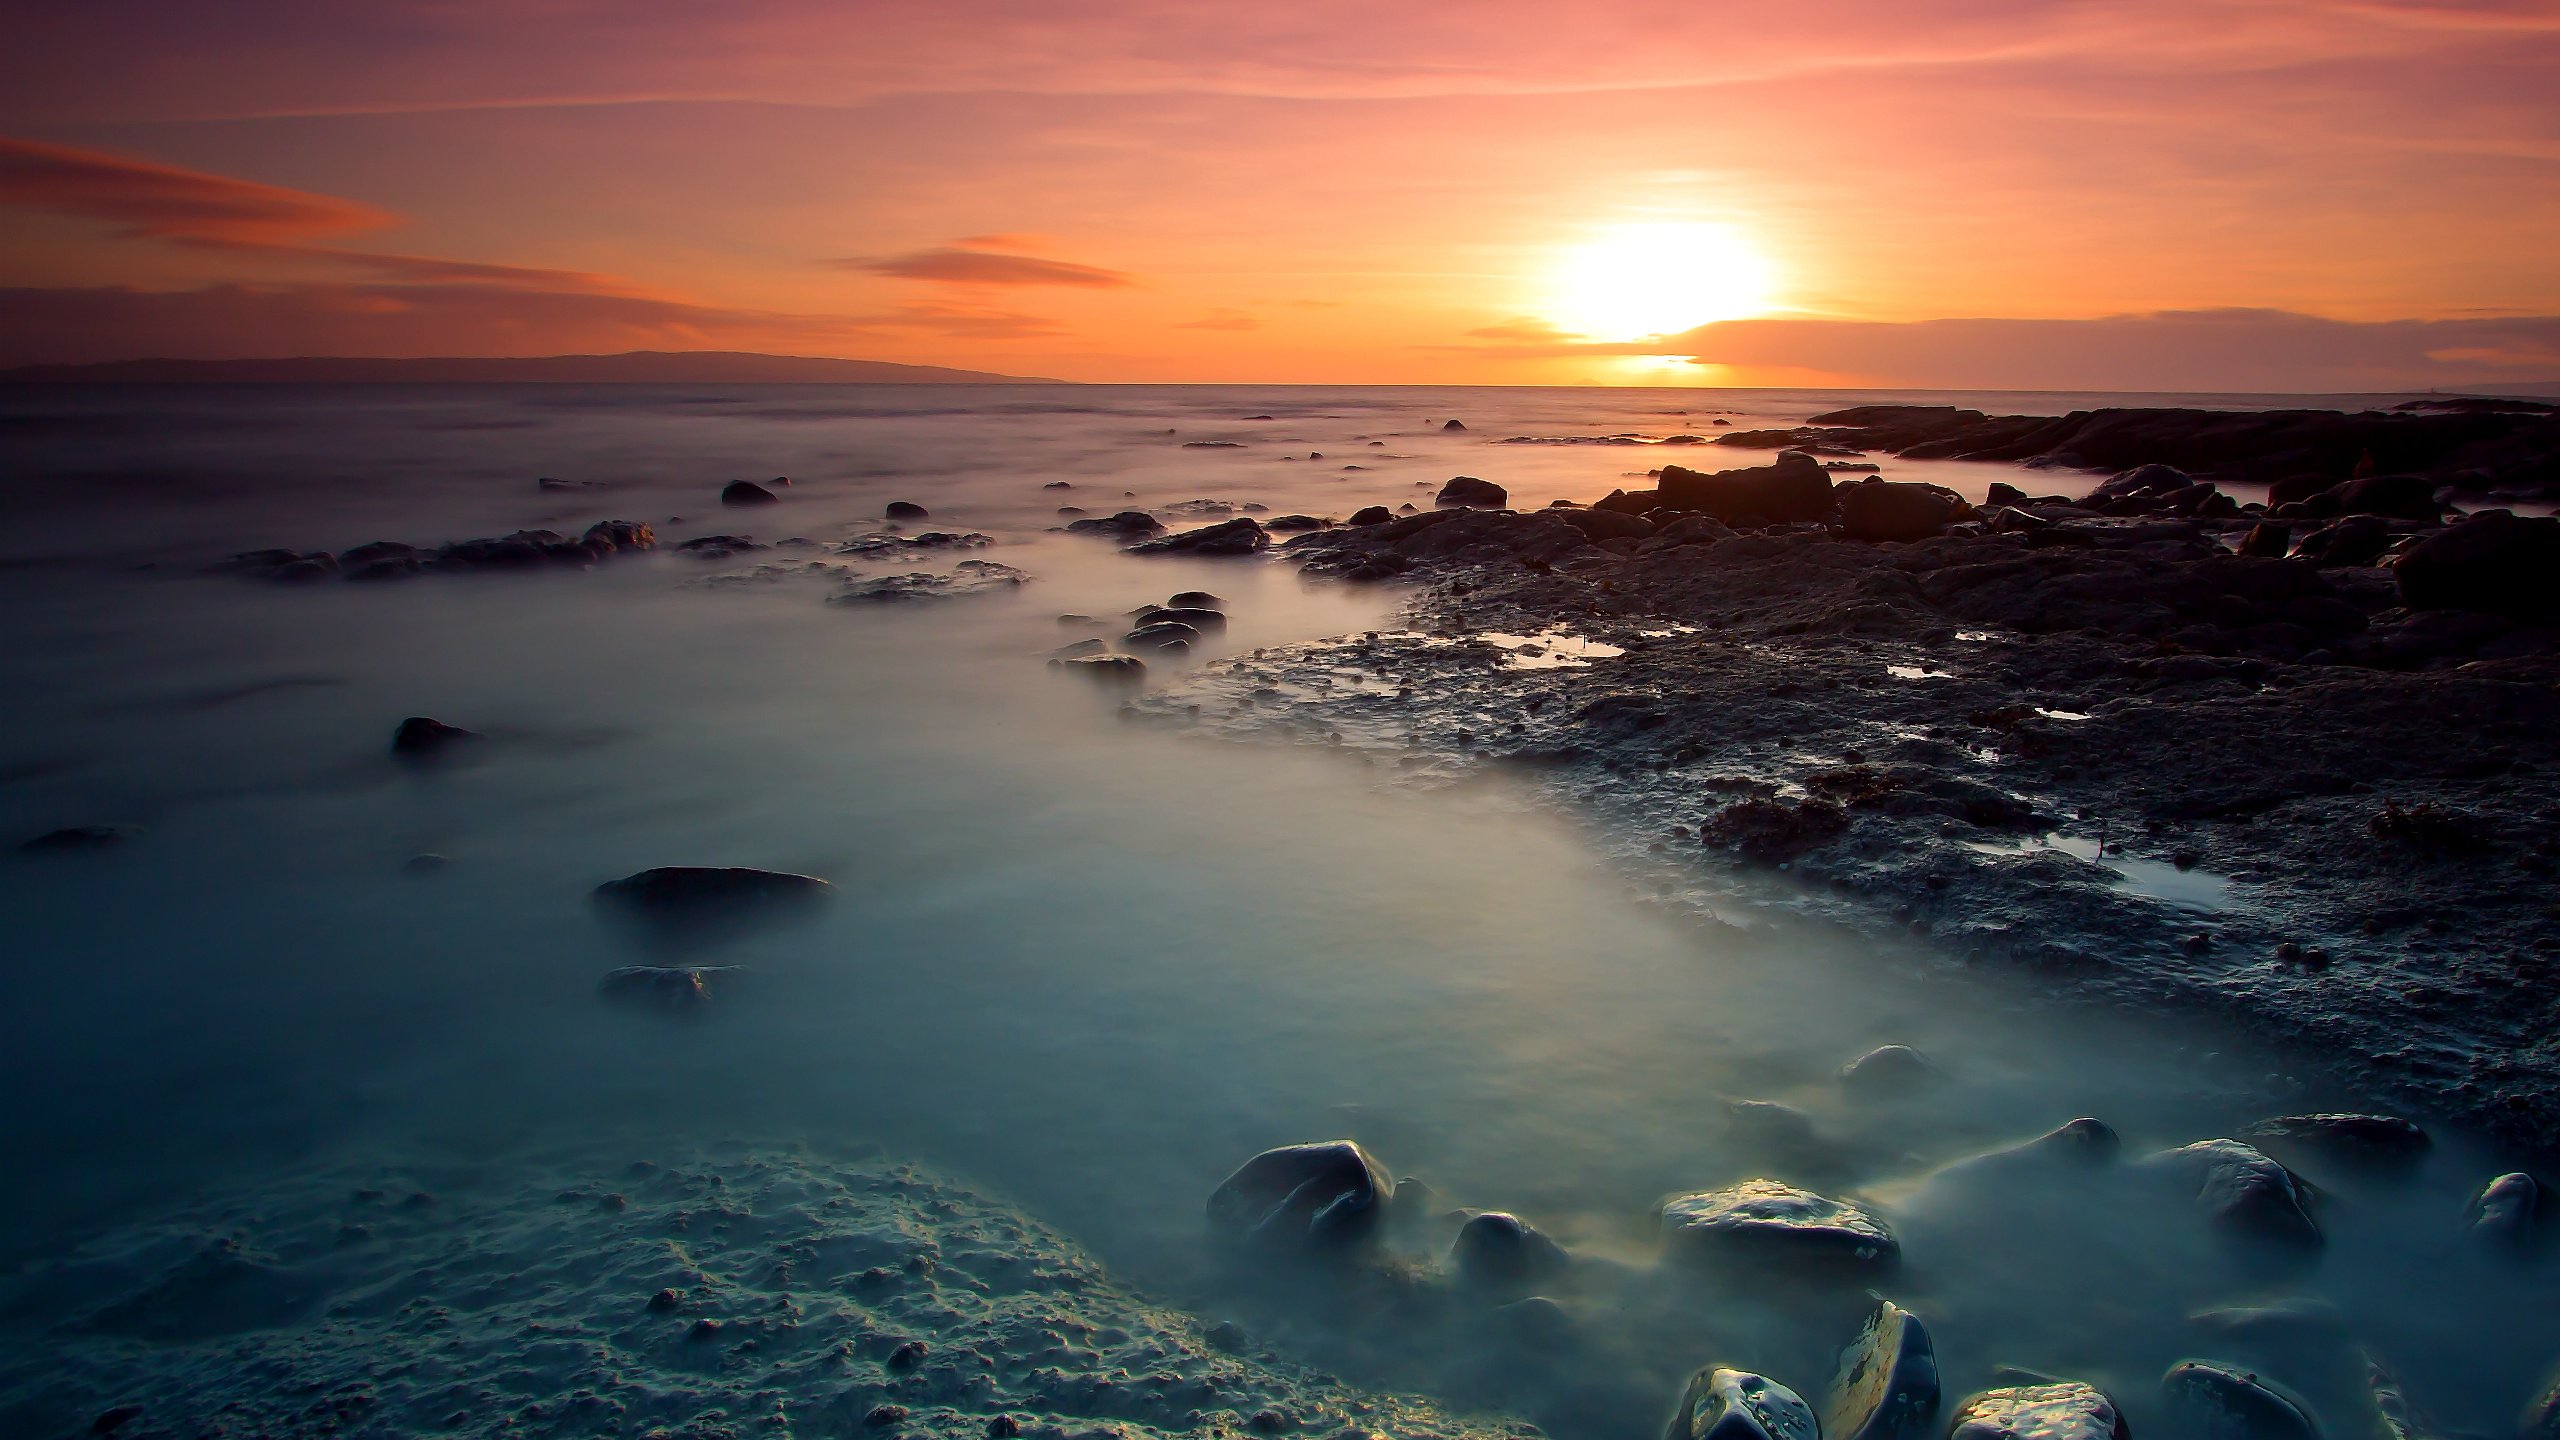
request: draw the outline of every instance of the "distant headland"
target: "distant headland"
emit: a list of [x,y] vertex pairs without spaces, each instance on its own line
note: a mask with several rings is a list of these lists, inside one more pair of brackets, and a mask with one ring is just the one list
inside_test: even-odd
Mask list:
[[30,365],[0,370],[0,383],[392,383],[407,384],[574,383],[757,384],[780,383],[1056,384],[1069,382],[962,369],[863,360],[708,351],[690,352],[636,351],[610,355],[402,358],[358,357],[303,357],[252,359],[139,359],[86,364]]

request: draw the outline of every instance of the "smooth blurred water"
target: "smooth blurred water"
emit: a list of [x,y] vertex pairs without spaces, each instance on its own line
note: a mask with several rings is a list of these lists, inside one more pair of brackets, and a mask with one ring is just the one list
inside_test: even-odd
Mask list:
[[[2446,1428],[2503,1431],[2560,1341],[2546,1270],[2466,1245],[2463,1201],[2507,1160],[2448,1135],[2421,1175],[2390,1182],[2310,1165],[2331,1243],[2316,1266],[2272,1269],[2216,1244],[2192,1209],[2133,1183],[2016,1182],[1988,1201],[1930,1189],[1936,1168],[2090,1113],[2122,1130],[2130,1154],[2224,1133],[2271,1112],[2353,1106],[2207,1017],[2087,1014],[2050,1004],[2035,985],[1734,905],[1748,929],[1676,911],[1502,782],[1417,794],[1340,752],[1224,745],[1123,722],[1112,699],[1043,668],[1063,611],[1108,616],[1197,587],[1228,599],[1227,651],[1392,624],[1393,592],[1310,586],[1280,562],[1144,559],[1051,528],[1063,503],[1098,512],[1205,497],[1319,514],[1414,501],[1459,472],[1497,480],[1521,506],[1600,495],[1658,463],[1750,464],[1730,450],[1498,444],[1508,435],[1683,433],[1721,410],[1744,429],[1867,398],[1809,393],[892,387],[212,389],[0,393],[10,455],[0,479],[0,839],[86,822],[147,827],[117,854],[0,862],[10,1004],[0,1008],[0,1146],[19,1182],[0,1192],[0,1254],[16,1263],[184,1196],[352,1153],[486,1159],[572,1138],[860,1138],[949,1165],[1021,1199],[1148,1286],[1355,1377],[1523,1411],[1567,1437],[1654,1425],[1692,1365],[1755,1365],[1813,1395],[1866,1303],[1863,1284],[1657,1268],[1650,1208],[1663,1194],[1767,1174],[1874,1200],[1906,1229],[1907,1264],[1882,1287],[1935,1326],[1952,1399],[2012,1364],[2110,1384],[2145,1434],[2184,1423],[2158,1408],[2157,1375],[2187,1353],[2250,1361],[2315,1395],[2336,1435],[2371,1426],[2335,1373],[2354,1348],[2264,1356],[2204,1337],[2189,1311],[2298,1295],[2331,1298]],[[1507,1360],[1478,1316],[1396,1325],[1246,1282],[1205,1245],[1199,1205],[1224,1172],[1265,1145],[1349,1133],[1456,1205],[1518,1211],[1590,1261],[1563,1298],[1581,1338]],[[595,883],[659,864],[749,864],[826,875],[838,892],[818,918],[702,953],[749,972],[698,1025],[608,1009],[593,992],[606,969],[663,955],[597,916]],[[823,550],[762,552],[711,565],[667,548],[699,533],[838,539],[870,530],[890,499],[914,499],[1035,578],[1019,591],[897,607],[826,605],[830,582],[803,574],[703,584]],[[285,588],[203,569],[233,550],[452,539],[612,517],[657,524],[661,550],[580,569]],[[1943,1086],[1881,1103],[1843,1089],[1837,1067],[1885,1041],[1937,1057]],[[431,714],[492,736],[467,763],[418,771],[386,753],[393,725]],[[1775,1151],[1730,1128],[1725,1100],[1796,1105],[1819,1138]],[[792,477],[776,507],[723,511],[722,481]],[[2066,409],[2055,397],[1964,397],[1986,409]],[[1429,1226],[1399,1241],[1419,1260],[1447,1234]],[[603,488],[538,492],[542,474]]]

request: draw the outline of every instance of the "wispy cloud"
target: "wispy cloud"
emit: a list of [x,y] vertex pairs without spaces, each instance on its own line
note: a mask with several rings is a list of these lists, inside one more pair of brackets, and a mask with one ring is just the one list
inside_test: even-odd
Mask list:
[[1261,321],[1243,310],[1221,308],[1201,318],[1175,323],[1172,328],[1209,331],[1222,331],[1241,332],[1261,329]]
[[[825,262],[837,268],[954,286],[1058,286],[1092,288],[1124,288],[1135,284],[1132,276],[1108,269],[976,246],[964,243],[884,257],[853,257]],[[974,237],[983,242],[1016,237]]]
[[128,237],[244,245],[272,246],[388,228],[401,222],[397,215],[354,201],[71,147],[0,137],[0,203],[108,222]]

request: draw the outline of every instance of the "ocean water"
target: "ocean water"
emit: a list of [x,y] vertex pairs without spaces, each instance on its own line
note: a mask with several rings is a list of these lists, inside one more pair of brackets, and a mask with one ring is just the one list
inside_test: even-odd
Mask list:
[[[1276,1355],[1578,1439],[1655,1432],[1694,1366],[1744,1364],[1818,1398],[1876,1289],[1932,1324],[1951,1401],[2021,1368],[2105,1384],[2143,1435],[2205,1433],[2157,1384],[2179,1358],[2225,1359],[2300,1392],[2333,1436],[2377,1434],[2361,1365],[2385,1362],[2444,1433],[2505,1433],[2560,1350],[2549,1270],[2466,1235],[2465,1200],[2515,1160],[2448,1132],[2414,1175],[2302,1161],[2328,1242],[2314,1259],[2225,1244],[2182,1195],[2126,1175],[1949,1177],[1945,1167],[2091,1114],[2119,1130],[2129,1157],[2224,1134],[2270,1114],[2360,1106],[2209,1015],[2098,1014],[2058,1005],[2034,982],[1797,921],[1734,875],[1714,916],[1683,911],[1500,780],[1426,791],[1327,746],[1246,747],[1129,723],[1109,696],[1043,664],[1080,626],[1194,588],[1226,599],[1221,653],[1395,625],[1396,592],[1310,584],[1281,561],[1134,557],[1059,527],[1059,512],[1215,501],[1340,517],[1367,503],[1422,505],[1451,474],[1497,480],[1521,507],[1600,496],[1664,461],[1753,463],[1729,450],[1501,442],[1749,429],[1876,397],[1794,392],[1048,387],[532,387],[26,388],[0,393],[0,840],[86,823],[142,827],[112,854],[0,860],[9,1005],[0,1008],[0,1333],[146,1371],[193,1342],[93,1335],[73,1257],[210,1195],[278,1193],[347,1162],[507,1170],[573,1147],[641,1159],[664,1146],[873,1144],[960,1175],[1086,1245],[1116,1276],[1207,1322],[1231,1319]],[[1442,1271],[1452,1221],[1429,1217],[1389,1238],[1402,1288],[1240,1263],[1207,1235],[1201,1203],[1225,1173],[1265,1146],[1350,1134],[1457,1208],[1516,1211],[1578,1257],[1553,1290],[1570,1328],[1517,1351]],[[1659,1254],[1659,1200],[1762,1175],[1869,1202],[1903,1233],[1905,1262],[1882,1277],[1710,1271]],[[459,539],[611,518],[651,522],[661,548],[588,567],[286,587],[208,569],[233,551]],[[596,883],[665,864],[749,864],[826,876],[836,893],[801,922],[672,951],[597,914]],[[614,1008],[595,993],[608,969],[674,958],[742,967],[696,1022]],[[1017,566],[1025,584],[936,602],[830,604],[849,578],[949,569],[960,558]],[[837,552],[903,499],[988,548],[903,558]],[[388,755],[392,727],[417,713],[487,733],[463,762],[420,769]],[[1920,1048],[1941,1078],[1883,1098],[1841,1084],[1841,1065],[1886,1042]],[[2235,1335],[2198,1312],[2305,1301],[2329,1318]],[[673,546],[715,532],[805,541],[709,562]],[[2008,469],[1883,461],[1886,474],[1981,489]],[[1749,1099],[1794,1106],[1807,1131],[1773,1139],[1728,1111]],[[1979,396],[1981,409],[2055,412],[2124,397]],[[724,510],[720,484],[781,476],[776,506]],[[0,1397],[0,1416],[54,1417],[41,1376]],[[2240,407],[2303,397],[2180,397]]]

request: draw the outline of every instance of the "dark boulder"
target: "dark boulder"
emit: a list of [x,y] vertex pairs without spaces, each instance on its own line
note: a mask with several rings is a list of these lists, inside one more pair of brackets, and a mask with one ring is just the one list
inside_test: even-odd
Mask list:
[[2386,521],[2380,516],[2360,515],[2347,517],[2305,535],[2294,551],[2296,558],[2306,560],[2322,568],[2373,565],[2389,546],[2392,538]]
[[2109,501],[2142,496],[2163,496],[2189,489],[2197,483],[2191,475],[2170,465],[2154,463],[2141,465],[2114,475],[2091,492],[2090,499]]
[[1200,632],[1190,625],[1171,621],[1164,621],[1142,625],[1126,633],[1121,640],[1122,647],[1133,650],[1177,653],[1186,651],[1201,638]]
[[722,559],[767,548],[745,535],[715,534],[686,540],[675,547],[679,552],[705,559]]
[[2342,1162],[2379,1167],[2405,1167],[2417,1164],[2432,1146],[2427,1132],[2414,1122],[2395,1116],[2342,1113],[2322,1113],[2280,1116],[2251,1124],[2240,1131],[2241,1138],[2264,1148],[2315,1154]]
[[457,748],[485,738],[481,733],[445,723],[430,717],[414,716],[403,720],[396,728],[390,747],[393,755],[414,759],[427,759],[443,756]]
[[1688,1383],[1665,1434],[1665,1440],[1820,1440],[1820,1427],[1810,1407],[1793,1390],[1757,1374],[1721,1365],[1699,1369]]
[[1571,509],[1552,512],[1595,541],[1613,539],[1650,539],[1656,534],[1656,526],[1641,517],[1613,511],[1593,509]]
[[1459,420],[1453,418],[1445,422],[1441,428],[1445,432],[1461,432],[1466,431],[1468,427]]
[[1187,626],[1202,634],[1224,632],[1229,621],[1224,613],[1214,609],[1199,607],[1150,606],[1134,617],[1137,626],[1149,626],[1161,623],[1175,623]]
[[1097,533],[1121,536],[1141,536],[1157,534],[1165,529],[1163,524],[1146,511],[1121,511],[1106,517],[1093,517],[1071,521],[1065,529],[1077,533]]
[[767,505],[777,503],[778,499],[768,488],[751,481],[740,480],[731,482],[722,489],[719,497],[722,504],[733,506]]
[[2496,1177],[2487,1183],[2470,1204],[2469,1215],[2472,1234],[2500,1246],[2518,1249],[2530,1248],[2537,1240],[2545,1201],[2543,1185],[2530,1174],[2515,1172]]
[[1771,1180],[1758,1179],[1723,1189],[1674,1198],[1661,1208],[1664,1239],[1687,1251],[1747,1259],[1812,1261],[1863,1266],[1891,1265],[1899,1256],[1899,1243],[1884,1222],[1864,1208]]
[[1347,524],[1351,526],[1363,527],[1387,523],[1394,518],[1394,513],[1383,505],[1370,505],[1357,510],[1349,517]]
[[1833,483],[1818,461],[1800,451],[1782,452],[1771,465],[1705,474],[1676,465],[1664,466],[1654,503],[1674,511],[1709,515],[1730,525],[1751,524],[1758,525],[1824,520],[1834,511]]
[[1905,1093],[1940,1082],[1944,1077],[1938,1066],[1907,1045],[1889,1044],[1874,1049],[1843,1066],[1840,1072],[1841,1081],[1854,1089],[1877,1096]]
[[1132,554],[1158,554],[1181,553],[1209,556],[1240,556],[1254,554],[1270,545],[1269,536],[1257,521],[1248,516],[1240,516],[1225,522],[1140,543],[1129,548]]
[[2281,559],[2288,553],[2292,540],[2292,529],[2290,525],[2275,521],[2261,521],[2251,526],[2237,546],[2237,553],[2243,557]]
[[2190,1360],[2175,1365],[2163,1376],[2162,1388],[2173,1404],[2194,1418],[2202,1432],[2234,1440],[2320,1440],[2320,1431],[2300,1403],[2281,1393],[2255,1375],[2212,1363]]
[[672,924],[802,908],[818,902],[833,890],[829,882],[812,876],[744,867],[671,866],[651,869],[596,886],[592,896],[597,903],[647,921]]
[[1910,1312],[1880,1298],[1859,1336],[1840,1356],[1839,1370],[1825,1406],[1823,1434],[1831,1440],[1923,1440],[1932,1435],[1941,1399],[1941,1383],[1932,1340],[1925,1326]]
[[2444,507],[2435,501],[2436,483],[2423,475],[2389,475],[2350,480],[2325,493],[2338,515],[2372,515],[2415,520],[2431,520],[2442,514]]
[[893,521],[920,520],[928,518],[930,513],[927,508],[917,503],[905,501],[893,501],[886,506],[884,512],[885,518]]
[[2214,1139],[2155,1154],[2138,1163],[2188,1193],[2210,1221],[2235,1233],[2302,1247],[2317,1247],[2323,1238],[2309,1210],[2306,1190],[2290,1172],[2255,1148],[2231,1139]]
[[1972,508],[1950,490],[1927,484],[1873,480],[1841,486],[1835,493],[1843,533],[1850,539],[1875,543],[1908,543],[1940,536],[1955,522],[1973,517]]
[[1439,506],[1462,506],[1493,509],[1504,508],[1508,503],[1507,491],[1500,485],[1471,476],[1456,476],[1447,481],[1434,498]]
[[1195,591],[1176,592],[1166,602],[1167,607],[1177,609],[1222,610],[1228,602],[1223,598],[1209,592]]
[[1290,1245],[1337,1245],[1372,1236],[1396,1189],[1386,1169],[1353,1140],[1337,1140],[1276,1148],[1257,1155],[1229,1176],[1207,1200],[1207,1214],[1212,1227],[1232,1240]]
[[1532,1225],[1507,1212],[1482,1212],[1472,1215],[1459,1229],[1449,1259],[1461,1278],[1471,1284],[1492,1290],[1512,1290],[1540,1284],[1569,1267],[1571,1259],[1563,1247]]
[[2560,619],[2560,517],[2523,518],[2503,510],[2480,512],[2442,531],[2422,538],[2400,556],[2393,570],[2402,601],[2412,608],[2427,610],[2475,610],[2527,620]]
[[1075,673],[1095,682],[1115,686],[1125,686],[1143,683],[1145,672],[1144,662],[1133,655],[1088,654],[1050,659],[1050,669]]
[[1728,807],[1700,826],[1700,838],[1705,844],[1734,851],[1761,864],[1784,864],[1847,833],[1850,822],[1847,812],[1836,804],[1811,798],[1793,804],[1780,800],[1752,797]]
[[2130,1430],[2116,1404],[2097,1387],[2067,1381],[1987,1390],[1968,1398],[1956,1411],[1948,1440],[2130,1440]]

